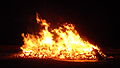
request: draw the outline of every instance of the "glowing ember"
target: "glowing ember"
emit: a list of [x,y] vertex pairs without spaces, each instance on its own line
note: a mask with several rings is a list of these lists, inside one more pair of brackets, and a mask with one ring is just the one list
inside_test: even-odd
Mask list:
[[61,59],[66,59],[64,60],[69,59],[75,60],[88,59],[86,60],[91,59],[97,59],[97,56],[98,52],[101,56],[106,56],[99,50],[101,49],[96,46],[92,44],[87,41],[83,40],[75,29],[73,25],[71,24],[65,24],[62,26],[56,29],[49,30],[50,26],[51,25],[47,23],[46,20],[41,19],[37,16],[39,15],[37,13],[36,16],[37,23],[44,27],[44,29],[39,32],[38,35],[26,34],[25,36],[23,32],[22,36],[24,39],[24,45],[20,48],[22,49],[22,53],[19,55],[22,57],[35,57],[44,58]]

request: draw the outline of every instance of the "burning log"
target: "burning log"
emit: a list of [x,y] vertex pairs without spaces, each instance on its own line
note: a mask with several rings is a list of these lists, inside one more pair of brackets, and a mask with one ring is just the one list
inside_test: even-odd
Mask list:
[[99,60],[103,60],[104,58],[105,57],[101,55],[98,50],[93,48],[93,50],[95,53],[96,58]]

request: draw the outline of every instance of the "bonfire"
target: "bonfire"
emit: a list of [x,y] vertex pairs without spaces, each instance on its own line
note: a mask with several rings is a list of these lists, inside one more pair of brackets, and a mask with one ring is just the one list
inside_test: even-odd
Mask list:
[[94,45],[87,41],[82,38],[81,37],[75,28],[76,27],[72,24],[70,24],[66,23],[61,26],[60,26],[57,28],[52,29],[49,22],[48,24],[47,21],[44,19],[39,18],[38,13],[36,15],[36,20],[39,25],[43,27],[44,28],[37,33],[39,34],[31,34],[27,33],[27,34],[22,33],[22,36],[24,39],[23,38],[24,44],[20,47],[22,51],[23,52],[19,55],[22,57],[27,57],[34,58],[32,57],[43,58],[47,58],[63,60],[86,60],[84,59],[91,60],[95,60],[99,58],[100,57],[105,57],[106,55],[102,53],[102,52],[98,46],[96,45]]

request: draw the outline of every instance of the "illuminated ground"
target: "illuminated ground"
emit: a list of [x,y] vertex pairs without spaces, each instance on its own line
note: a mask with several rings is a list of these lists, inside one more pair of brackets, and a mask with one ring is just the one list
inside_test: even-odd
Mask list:
[[52,68],[50,67],[55,68],[64,68],[68,67],[72,68],[70,67],[74,68],[78,67],[79,68],[107,68],[105,67],[113,68],[117,68],[115,67],[119,68],[120,66],[117,66],[120,64],[119,60],[120,62],[120,49],[111,49],[108,51],[105,52],[109,55],[112,55],[114,58],[111,59],[109,58],[105,60],[100,61],[92,60],[81,60],[83,61],[79,60],[71,62],[71,60],[61,61],[50,59],[45,59],[31,58],[27,58],[13,57],[13,55],[15,55],[18,51],[19,53],[19,46],[3,46],[1,47],[0,48],[0,67],[7,68],[5,67],[9,68],[7,67],[18,68]]

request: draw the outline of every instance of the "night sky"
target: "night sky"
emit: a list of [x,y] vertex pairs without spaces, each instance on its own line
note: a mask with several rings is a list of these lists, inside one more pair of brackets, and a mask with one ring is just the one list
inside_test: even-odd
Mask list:
[[13,0],[10,2],[5,2],[5,4],[1,6],[5,7],[3,9],[2,7],[2,12],[1,14],[3,19],[2,20],[0,24],[0,45],[21,45],[23,44],[22,40],[21,33],[31,33],[38,30],[39,26],[35,22],[35,15],[37,11],[41,16],[43,18],[55,25],[52,26],[56,26],[63,23],[64,22],[69,22],[75,25],[77,30],[80,34],[80,35],[86,39],[88,39],[91,43],[99,45],[101,47],[107,47],[116,48],[120,48],[119,41],[120,37],[119,32],[119,9],[118,2],[114,1],[109,1],[87,0],[80,1],[70,0],[54,0],[56,1],[50,0],[41,0],[37,1],[33,0],[33,1],[28,0],[22,1]]

